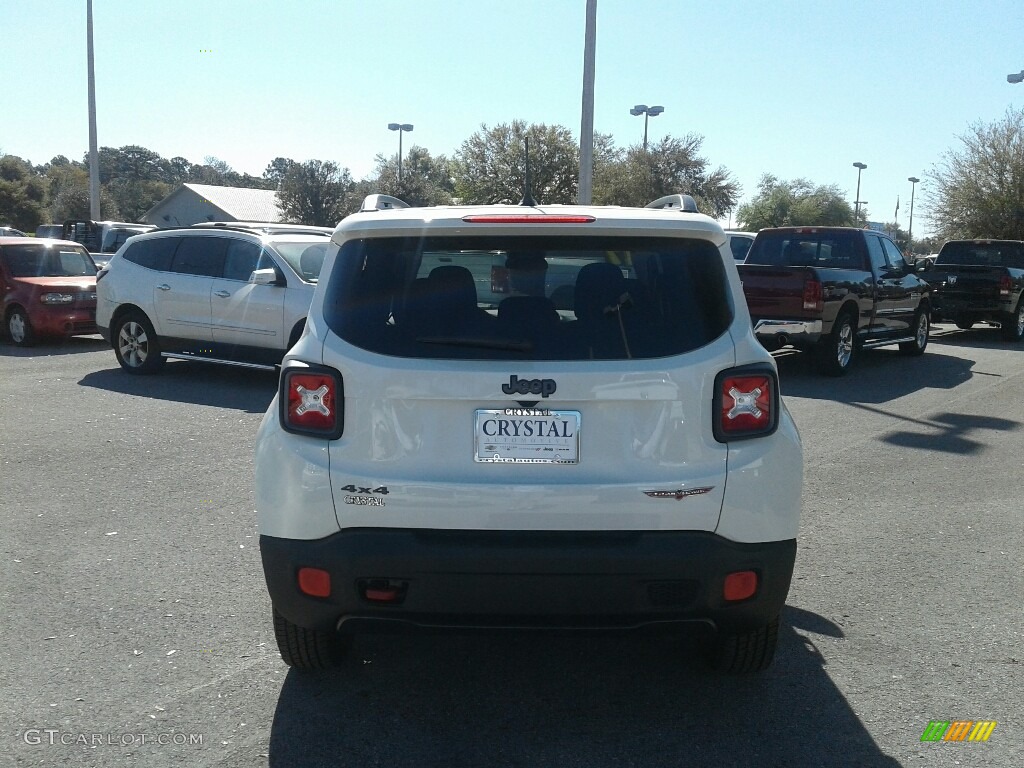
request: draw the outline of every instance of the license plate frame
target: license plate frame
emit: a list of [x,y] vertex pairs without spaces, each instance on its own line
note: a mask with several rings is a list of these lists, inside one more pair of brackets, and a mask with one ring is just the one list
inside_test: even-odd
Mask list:
[[579,443],[581,416],[580,411],[517,407],[498,409],[476,409],[474,416],[474,462],[481,463],[575,465],[579,463]]

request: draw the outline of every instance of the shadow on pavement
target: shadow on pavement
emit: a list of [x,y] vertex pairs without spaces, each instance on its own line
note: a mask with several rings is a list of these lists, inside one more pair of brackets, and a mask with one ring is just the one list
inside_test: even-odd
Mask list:
[[930,344],[960,347],[968,347],[992,349],[1014,349],[1019,345],[1003,340],[1001,334],[1001,330],[993,326],[979,324],[968,330],[959,329],[954,325],[943,324],[934,326],[929,340]]
[[87,374],[79,381],[80,385],[129,395],[240,410],[251,413],[264,413],[277,392],[278,372],[182,361],[168,361],[162,371],[153,375],[131,375],[117,367]]
[[705,670],[696,657],[696,640],[638,634],[576,637],[528,634],[435,636],[364,636],[357,638],[350,656],[341,668],[323,676],[290,671],[284,681],[271,730],[270,766],[535,766],[600,768],[604,766],[726,766],[899,765],[880,750],[825,671],[823,658],[810,640],[793,627],[839,638],[841,630],[827,619],[798,609],[786,608],[774,667],[760,676],[720,676]]
[[852,368],[847,375],[838,378],[821,375],[816,369],[813,354],[787,350],[774,354],[779,371],[781,392],[785,396],[792,396],[848,403],[884,403],[924,389],[951,389],[973,377],[974,361],[943,354],[931,342],[924,355],[917,357],[905,357],[895,348],[860,350]]
[[72,337],[61,339],[42,338],[31,347],[20,347],[13,344],[7,339],[0,340],[0,357],[24,358],[43,357],[74,354],[99,351],[110,347],[99,335]]

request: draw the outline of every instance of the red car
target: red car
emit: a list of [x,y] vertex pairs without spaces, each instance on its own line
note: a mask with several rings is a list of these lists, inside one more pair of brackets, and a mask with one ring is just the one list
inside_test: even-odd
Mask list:
[[62,337],[99,333],[95,321],[97,267],[84,247],[71,241],[25,237],[0,237],[0,309],[8,338],[17,346],[30,346],[39,336]]

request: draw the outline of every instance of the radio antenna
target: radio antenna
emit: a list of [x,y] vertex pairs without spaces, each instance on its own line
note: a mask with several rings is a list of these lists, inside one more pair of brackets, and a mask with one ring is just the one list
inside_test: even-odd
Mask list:
[[536,206],[537,202],[533,197],[530,190],[531,186],[531,180],[529,156],[529,137],[524,137],[525,145],[525,161],[524,192],[523,197],[519,204],[522,206]]

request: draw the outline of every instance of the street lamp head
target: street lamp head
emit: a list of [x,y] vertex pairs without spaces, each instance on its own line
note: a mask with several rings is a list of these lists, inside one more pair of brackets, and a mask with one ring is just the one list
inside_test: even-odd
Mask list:
[[401,130],[406,132],[410,132],[413,130],[414,126],[411,124],[403,124],[400,126]]
[[664,106],[652,106],[648,108],[648,112],[649,116],[656,116],[660,114],[664,111]]
[[637,105],[630,110],[630,114],[634,116],[638,116],[647,112],[648,108],[647,105],[639,104],[641,105]]
[[862,170],[867,168],[867,165],[863,163],[859,162],[854,162],[852,166]]
[[397,131],[400,130],[401,126],[397,123],[389,123],[388,125],[388,129],[393,131]]
[[912,182],[914,184],[920,182],[920,179],[912,176],[913,177],[908,177],[908,181]]
[[1024,82],[1024,69],[1020,73],[1012,74],[1007,75],[1007,82],[1015,84]]

